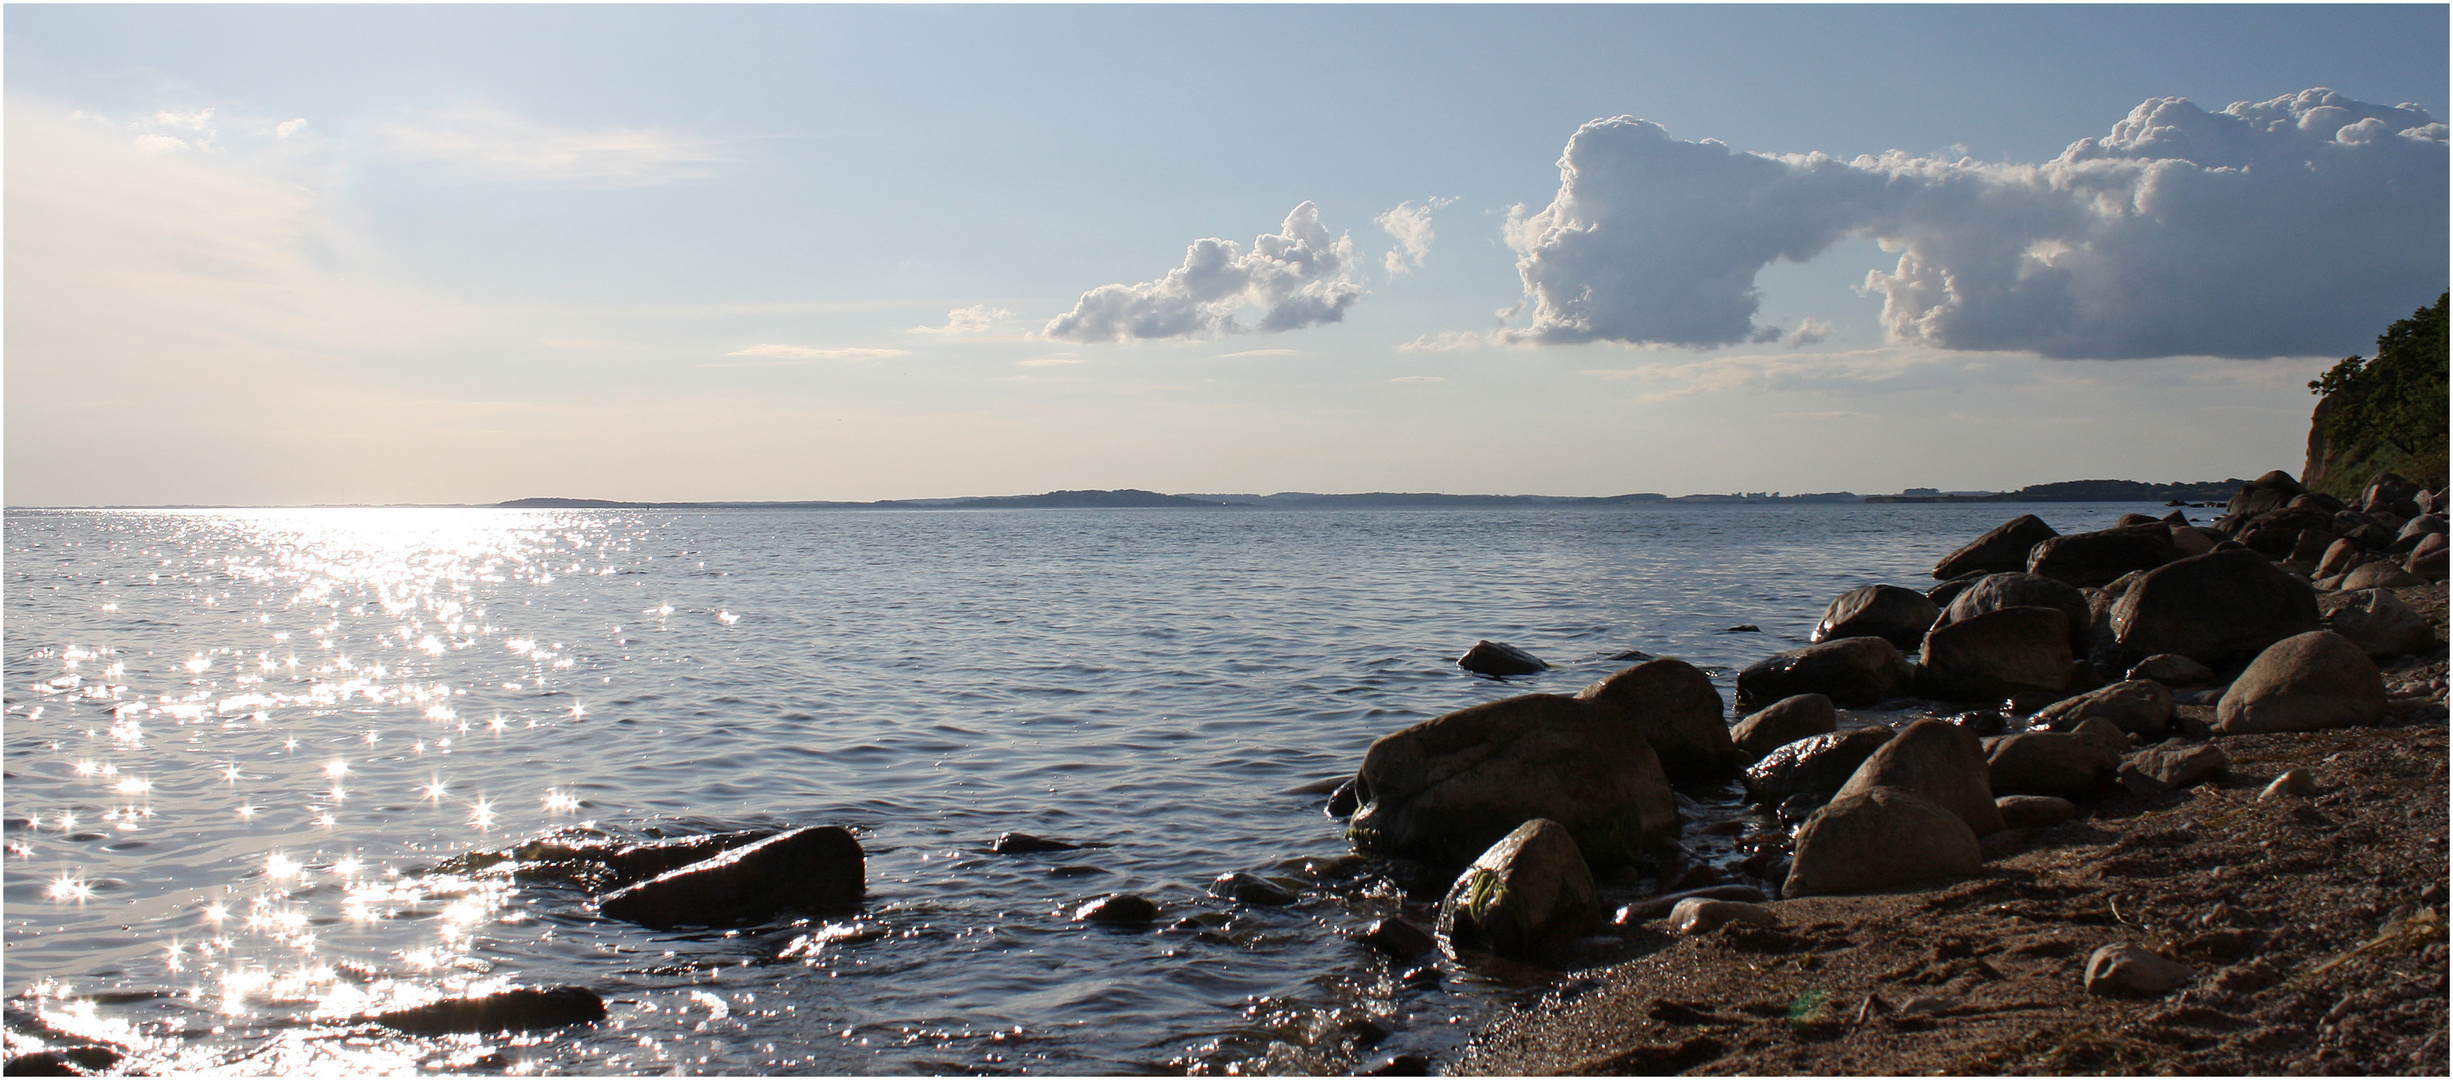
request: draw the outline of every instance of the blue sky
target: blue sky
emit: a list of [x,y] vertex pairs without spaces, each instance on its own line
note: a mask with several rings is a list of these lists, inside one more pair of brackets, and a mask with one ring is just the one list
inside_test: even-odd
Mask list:
[[1171,491],[1420,490],[1560,493],[2012,487],[2067,478],[2211,479],[2298,466],[2312,376],[2445,286],[2447,24],[2443,6],[1697,7],[123,7],[6,8],[6,499],[10,504],[487,501],[542,494],[645,499],[896,498],[1129,486]]

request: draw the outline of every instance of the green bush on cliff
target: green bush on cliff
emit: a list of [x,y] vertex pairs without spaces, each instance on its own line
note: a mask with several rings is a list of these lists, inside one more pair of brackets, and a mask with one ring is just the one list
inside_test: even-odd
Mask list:
[[2447,482],[2448,384],[2447,295],[2440,295],[2438,302],[2392,324],[2378,339],[2374,358],[2348,357],[2308,386],[2324,399],[2320,412],[2325,449],[2322,463],[2312,462],[2310,487],[2343,498],[2355,497],[2374,474],[2388,470],[2436,488]]

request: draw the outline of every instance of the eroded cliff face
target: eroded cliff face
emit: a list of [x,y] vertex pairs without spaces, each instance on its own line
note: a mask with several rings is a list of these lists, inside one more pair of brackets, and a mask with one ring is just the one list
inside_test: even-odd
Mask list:
[[2334,405],[2334,396],[2327,395],[2320,398],[2312,413],[2307,443],[2306,458],[2302,474],[2304,485],[2315,490],[2323,481],[2328,462],[2329,446],[2327,423]]

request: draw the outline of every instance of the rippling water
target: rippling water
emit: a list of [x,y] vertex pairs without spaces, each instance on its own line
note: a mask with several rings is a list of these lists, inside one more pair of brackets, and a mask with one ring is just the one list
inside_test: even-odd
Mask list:
[[[1588,510],[709,512],[429,510],[11,511],[6,515],[6,981],[12,1020],[134,1044],[149,1067],[550,1072],[1294,1072],[1351,1070],[1361,1053],[1450,1048],[1514,988],[1461,971],[1411,984],[1334,933],[1403,906],[1387,881],[1320,878],[1293,908],[1238,911],[1203,894],[1209,877],[1241,869],[1296,878],[1345,849],[1319,798],[1286,789],[1353,770],[1371,739],[1423,718],[1525,690],[1572,692],[1634,649],[1704,665],[1728,694],[1736,668],[1803,641],[1830,596],[1861,583],[1919,584],[1936,557],[2015,513],[2034,509],[2061,531],[2102,527],[2132,506],[1833,505]],[[628,838],[802,823],[850,826],[869,852],[870,900],[856,921],[667,934],[586,917],[582,894],[541,882],[435,872],[451,856],[574,825]],[[591,986],[610,1002],[607,1022],[511,1038],[386,1036],[349,1018],[446,994],[559,983]],[[1124,890],[1212,923],[1207,934],[1106,931],[1068,921],[1073,905]],[[1478,637],[1514,642],[1561,667],[1508,684],[1464,675],[1450,660]],[[1011,830],[1109,846],[1025,856],[988,855],[986,841]],[[1371,1020],[1395,1034],[1368,1050],[1351,1033]]]

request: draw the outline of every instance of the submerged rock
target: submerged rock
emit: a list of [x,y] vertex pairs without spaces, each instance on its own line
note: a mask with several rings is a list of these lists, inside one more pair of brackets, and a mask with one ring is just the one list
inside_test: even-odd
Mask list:
[[1592,875],[1569,831],[1553,821],[1538,819],[1526,822],[1476,858],[1452,886],[1441,905],[1437,933],[1443,949],[1453,956],[1463,949],[1480,949],[1508,957],[1536,957],[1593,932],[1602,924],[1603,911]]
[[605,1018],[607,1011],[600,995],[583,987],[567,986],[541,989],[520,988],[474,997],[450,999],[369,1016],[372,1021],[412,1035],[426,1036],[532,1030],[591,1022]]
[[1481,640],[1456,661],[1457,666],[1473,673],[1502,677],[1533,674],[1548,669],[1550,665],[1522,649],[1503,643]]
[[1615,673],[1581,690],[1576,697],[1614,713],[1633,726],[1653,749],[1665,774],[1673,783],[1725,781],[1740,771],[1739,755],[1723,718],[1723,702],[1707,674],[1682,660],[1656,659]]
[[1254,906],[1285,906],[1295,903],[1298,897],[1295,893],[1275,883],[1249,873],[1231,872],[1220,875],[1212,881],[1209,890],[1211,895],[1240,904]]
[[1048,839],[1025,833],[1011,832],[999,835],[990,845],[991,853],[1003,855],[1074,850],[1080,849],[1083,845],[1070,842]]
[[762,920],[784,910],[828,910],[858,906],[865,892],[865,859],[859,844],[847,829],[830,826],[795,829],[668,872],[604,896],[598,907],[604,916],[660,929],[683,925],[715,926]]
[[1073,921],[1098,923],[1112,925],[1137,925],[1150,923],[1159,917],[1160,909],[1154,902],[1134,894],[1114,894],[1088,902],[1076,909],[1072,916]]

